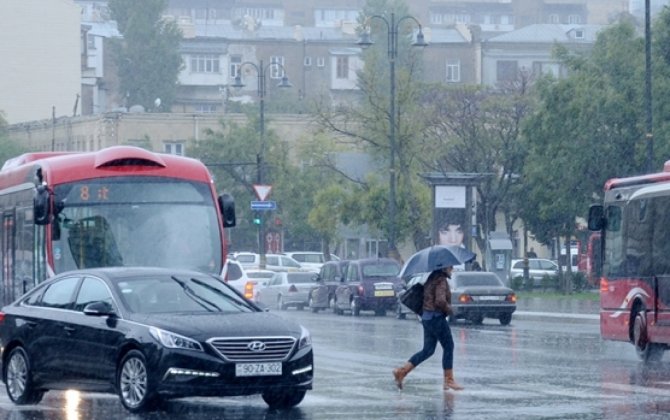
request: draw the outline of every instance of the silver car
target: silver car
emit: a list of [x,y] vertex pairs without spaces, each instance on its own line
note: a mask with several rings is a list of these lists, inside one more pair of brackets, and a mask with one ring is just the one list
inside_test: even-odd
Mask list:
[[299,311],[308,305],[309,293],[313,286],[316,278],[318,274],[311,272],[277,272],[268,282],[266,286],[259,287],[256,297],[257,301],[267,307],[275,307],[281,310],[287,309],[289,307],[296,307]]
[[449,280],[452,298],[451,302],[453,313],[449,318],[450,322],[460,319],[465,319],[475,324],[481,324],[485,318],[491,318],[498,319],[501,325],[508,325],[511,321],[513,313],[516,309],[516,296],[513,290],[505,286],[495,273],[478,271],[470,272],[454,272]]
[[[540,287],[542,284],[542,278],[545,276],[554,276],[558,274],[558,265],[551,260],[538,258],[528,258],[529,273],[529,277],[533,279],[533,283],[535,287]],[[524,264],[524,259],[516,259],[511,261],[510,279],[520,276],[523,276]]]

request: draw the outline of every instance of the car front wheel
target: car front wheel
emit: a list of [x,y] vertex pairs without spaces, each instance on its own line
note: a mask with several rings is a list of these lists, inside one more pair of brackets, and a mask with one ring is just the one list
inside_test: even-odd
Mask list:
[[26,352],[22,347],[16,347],[10,353],[5,371],[5,381],[7,393],[11,400],[18,405],[24,405],[37,404],[43,397],[44,391],[34,389],[29,357]]
[[159,398],[151,389],[148,370],[145,357],[139,350],[130,350],[123,358],[119,366],[117,376],[117,388],[121,402],[126,409],[134,413],[148,411],[156,408],[159,402]]
[[262,397],[271,409],[285,409],[294,407],[302,401],[306,393],[306,390],[297,390],[289,388],[288,389],[274,390],[269,390],[262,393]]

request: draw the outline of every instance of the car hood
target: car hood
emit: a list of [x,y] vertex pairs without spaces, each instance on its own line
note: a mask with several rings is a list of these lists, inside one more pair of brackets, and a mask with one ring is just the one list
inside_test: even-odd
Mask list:
[[242,337],[287,335],[300,337],[301,329],[299,324],[268,312],[255,312],[231,314],[216,313],[190,314],[186,316],[182,314],[138,314],[133,317],[134,321],[151,326],[157,327],[168,331],[204,341],[212,337],[231,336]]

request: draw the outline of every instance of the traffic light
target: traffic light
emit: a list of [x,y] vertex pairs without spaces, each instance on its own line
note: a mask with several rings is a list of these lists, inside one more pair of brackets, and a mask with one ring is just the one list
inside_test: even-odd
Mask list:
[[261,221],[260,217],[254,217],[253,222],[253,224],[258,225],[262,224],[261,223]]

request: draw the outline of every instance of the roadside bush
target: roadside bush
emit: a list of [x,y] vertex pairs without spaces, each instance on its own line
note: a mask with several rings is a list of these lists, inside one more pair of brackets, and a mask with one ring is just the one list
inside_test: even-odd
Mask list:
[[524,281],[524,289],[530,291],[532,291],[534,288],[534,284],[535,282],[533,278],[529,276],[527,280]]
[[574,272],[573,271],[572,276],[573,287],[575,291],[581,291],[586,289],[587,287],[587,280],[586,275],[582,272]]
[[551,289],[555,290],[558,289],[559,283],[559,279],[557,275],[556,276],[544,275],[541,281],[542,288],[545,290],[549,290]]
[[517,291],[521,290],[521,289],[523,285],[523,276],[515,276],[511,281],[511,287],[512,289]]

